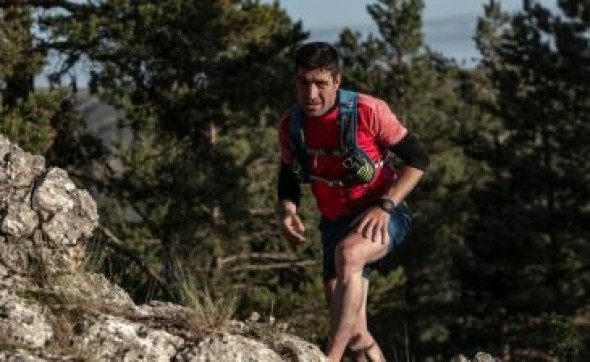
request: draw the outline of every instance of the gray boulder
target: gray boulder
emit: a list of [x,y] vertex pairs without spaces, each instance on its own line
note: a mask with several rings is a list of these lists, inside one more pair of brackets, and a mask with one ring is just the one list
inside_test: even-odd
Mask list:
[[102,275],[85,270],[86,245],[99,223],[96,203],[87,191],[80,189],[70,180],[66,171],[58,168],[46,168],[44,157],[28,154],[0,134],[0,361],[66,361],[77,360],[100,361],[284,361],[322,361],[326,359],[317,347],[299,338],[280,331],[269,325],[233,321],[213,332],[196,324],[193,311],[183,306],[155,301],[145,305],[136,305],[125,291]]

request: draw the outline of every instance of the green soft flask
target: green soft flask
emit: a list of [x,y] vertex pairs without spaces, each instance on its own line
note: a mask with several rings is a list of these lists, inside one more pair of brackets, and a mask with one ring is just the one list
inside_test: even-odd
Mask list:
[[348,169],[354,177],[356,181],[363,184],[369,183],[375,178],[376,168],[374,162],[365,154],[361,150],[356,150],[349,153],[344,159],[343,163],[344,167]]
[[376,166],[372,159],[358,146],[357,139],[358,94],[356,92],[340,89],[339,94],[341,138],[341,148],[344,154],[343,161],[343,166],[348,170],[350,178],[354,181],[363,184],[369,183],[374,179],[376,172]]

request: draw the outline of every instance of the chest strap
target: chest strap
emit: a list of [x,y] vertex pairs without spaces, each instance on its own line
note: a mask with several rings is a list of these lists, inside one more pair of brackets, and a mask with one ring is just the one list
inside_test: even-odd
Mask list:
[[[308,178],[312,181],[317,181],[322,182],[326,184],[331,187],[350,185],[350,177],[346,177],[338,179],[331,180],[331,179],[324,178],[316,175],[310,174]],[[381,160],[375,163],[375,170],[377,170],[383,166],[385,161]]]
[[341,150],[337,149],[317,149],[307,148],[306,151],[308,155],[313,156],[325,156],[329,155],[333,156],[337,156],[341,157],[343,155],[342,154]]
[[335,155],[343,158],[343,165],[352,176],[348,175],[341,180],[329,181],[334,182],[353,184],[358,182],[363,183],[370,183],[376,174],[377,168],[381,166],[381,161],[377,163],[357,145],[358,109],[358,93],[339,88],[338,93],[338,106],[339,118],[337,122],[340,129],[340,151],[320,149],[308,149],[305,140],[303,111],[300,106],[294,107],[291,114],[289,130],[289,146],[295,152],[300,180],[305,183],[313,180],[326,180],[320,177],[310,174],[310,154],[314,162],[317,155]]

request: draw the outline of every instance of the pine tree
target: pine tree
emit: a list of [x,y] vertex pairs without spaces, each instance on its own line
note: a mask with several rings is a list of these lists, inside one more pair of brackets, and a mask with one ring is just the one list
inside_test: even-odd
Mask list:
[[[280,239],[274,218],[276,164],[278,157],[275,122],[292,99],[288,84],[292,76],[292,55],[296,44],[305,37],[300,24],[293,24],[278,4],[264,5],[251,1],[177,1],[159,4],[147,1],[107,1],[95,7],[73,13],[77,18],[66,27],[62,17],[47,18],[44,24],[54,32],[55,40],[65,36],[98,65],[90,82],[103,99],[110,101],[123,111],[121,126],[132,130],[132,141],[119,145],[118,156],[123,164],[123,173],[108,181],[108,205],[103,220],[132,249],[140,254],[155,272],[163,277],[163,283],[157,285],[115,255],[111,259],[111,273],[125,279],[128,287],[134,287],[134,296],[140,300],[147,297],[180,298],[173,288],[187,277],[197,282],[240,287],[244,305],[270,308],[280,288],[309,288],[301,283],[313,280],[308,267],[288,267],[298,264],[300,257],[293,254]],[[285,315],[294,302],[287,297]]]
[[559,1],[561,14],[554,14],[534,1],[524,1],[522,10],[512,15],[503,14],[498,4],[491,1],[478,25],[478,42],[484,57],[481,65],[492,86],[480,100],[495,117],[494,126],[486,125],[470,140],[470,155],[490,170],[472,195],[475,207],[465,239],[466,248],[457,265],[462,283],[462,297],[468,312],[458,327],[456,340],[462,339],[465,347],[486,349],[507,359],[526,360],[557,357],[561,360],[587,360],[587,333],[588,268],[588,177],[589,163],[586,157],[590,100],[588,87],[590,50],[587,38],[590,8],[585,4],[574,1]]
[[0,41],[2,45],[0,49],[0,133],[30,152],[42,153],[50,147],[55,137],[55,133],[50,124],[51,119],[60,110],[60,102],[64,98],[64,94],[50,94],[46,92],[33,93],[33,78],[40,71],[44,64],[45,54],[35,48],[32,30],[33,20],[30,7],[9,7],[0,9]]

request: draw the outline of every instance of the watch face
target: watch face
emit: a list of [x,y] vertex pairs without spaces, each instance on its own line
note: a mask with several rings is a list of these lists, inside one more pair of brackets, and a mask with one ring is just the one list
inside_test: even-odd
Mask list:
[[383,199],[380,199],[381,205],[380,205],[382,209],[388,212],[390,212],[394,211],[395,207],[395,203],[389,199],[385,198],[381,198]]

